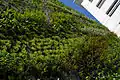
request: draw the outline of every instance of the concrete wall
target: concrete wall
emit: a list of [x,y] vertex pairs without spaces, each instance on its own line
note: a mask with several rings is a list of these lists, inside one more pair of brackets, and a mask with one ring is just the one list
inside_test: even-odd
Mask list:
[[118,35],[119,37],[120,35],[120,5],[111,17],[106,14],[107,11],[115,0],[106,0],[104,4],[103,4],[101,8],[99,8],[96,6],[99,1],[100,0],[93,0],[93,2],[91,2],[88,0],[83,0],[82,4],[81,5],[85,8],[97,19],[99,20],[97,21],[99,21],[104,25],[107,27],[108,27],[108,29],[112,31]]

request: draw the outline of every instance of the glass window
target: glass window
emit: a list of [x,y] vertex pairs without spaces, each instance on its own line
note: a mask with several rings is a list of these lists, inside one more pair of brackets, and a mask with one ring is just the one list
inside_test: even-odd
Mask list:
[[120,4],[120,0],[115,0],[106,13],[107,15],[112,16],[113,14],[119,6]]
[[96,6],[99,8],[101,8],[104,3],[106,0],[100,0]]
[[91,2],[94,0],[89,0]]

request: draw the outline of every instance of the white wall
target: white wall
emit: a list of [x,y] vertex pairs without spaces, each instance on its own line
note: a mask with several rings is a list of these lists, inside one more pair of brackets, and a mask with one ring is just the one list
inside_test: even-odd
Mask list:
[[100,9],[97,7],[96,6],[99,1],[100,0],[93,0],[92,4],[91,2],[88,1],[90,0],[83,0],[83,1],[81,5],[85,8],[98,20],[109,29],[115,33],[119,36],[120,36],[120,23],[119,25],[120,21],[120,5],[111,17],[106,14],[107,11],[111,5],[114,1],[115,0],[106,0],[105,2]]

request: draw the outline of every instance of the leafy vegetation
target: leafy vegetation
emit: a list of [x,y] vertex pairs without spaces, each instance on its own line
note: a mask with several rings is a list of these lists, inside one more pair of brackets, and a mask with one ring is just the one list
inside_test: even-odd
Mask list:
[[87,18],[83,15],[65,6],[57,0],[41,0],[43,1],[37,0],[1,0],[0,3],[0,59],[0,78],[8,80],[35,80],[39,79],[44,80],[57,80],[58,78],[61,80],[88,80],[104,80],[106,79],[111,80],[116,79],[120,79],[120,57],[119,59],[120,53],[120,41],[115,34],[111,32],[106,28],[102,25],[95,22]]

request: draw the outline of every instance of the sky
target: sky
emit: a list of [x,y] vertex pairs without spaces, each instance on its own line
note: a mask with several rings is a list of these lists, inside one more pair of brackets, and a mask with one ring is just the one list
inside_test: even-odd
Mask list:
[[65,4],[65,5],[70,7],[74,9],[83,14],[89,18],[98,22],[99,22],[94,16],[85,9],[74,3],[74,0],[58,0],[61,2]]

